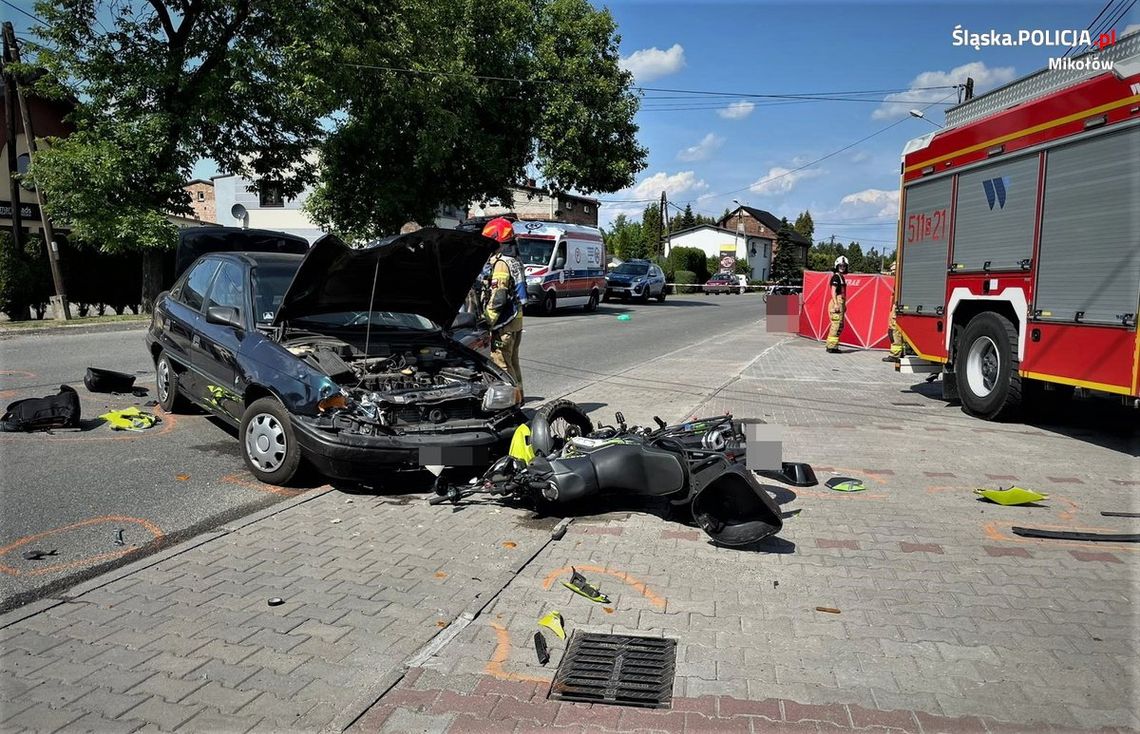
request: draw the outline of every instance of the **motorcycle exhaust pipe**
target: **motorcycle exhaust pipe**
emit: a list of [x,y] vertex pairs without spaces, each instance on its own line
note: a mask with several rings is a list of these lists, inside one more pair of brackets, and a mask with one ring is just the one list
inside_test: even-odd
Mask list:
[[772,497],[764,490],[746,470],[738,465],[730,465],[726,462],[719,467],[723,470],[704,483],[695,491],[690,506],[693,518],[706,534],[716,543],[727,546],[738,546],[747,545],[776,534],[782,529],[782,519],[779,507]]

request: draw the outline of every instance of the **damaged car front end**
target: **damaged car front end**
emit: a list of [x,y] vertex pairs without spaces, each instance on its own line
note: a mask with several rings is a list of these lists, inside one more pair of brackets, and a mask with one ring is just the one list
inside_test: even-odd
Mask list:
[[352,249],[331,234],[322,238],[304,255],[234,251],[203,255],[158,302],[148,338],[159,381],[158,392],[164,408],[171,410],[187,399],[239,428],[244,463],[259,480],[275,484],[289,483],[303,459],[329,478],[375,484],[379,471],[426,467],[438,473],[445,467],[484,467],[507,448],[513,429],[525,422],[521,392],[509,376],[478,350],[478,330],[469,318],[457,317],[474,280],[496,244],[477,234],[429,228]]

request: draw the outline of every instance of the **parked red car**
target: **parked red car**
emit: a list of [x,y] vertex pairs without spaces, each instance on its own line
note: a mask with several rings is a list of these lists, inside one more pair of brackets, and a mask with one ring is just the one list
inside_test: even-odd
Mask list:
[[703,290],[706,295],[714,293],[718,294],[725,293],[731,294],[740,292],[739,284],[734,274],[718,273],[710,278],[703,286]]

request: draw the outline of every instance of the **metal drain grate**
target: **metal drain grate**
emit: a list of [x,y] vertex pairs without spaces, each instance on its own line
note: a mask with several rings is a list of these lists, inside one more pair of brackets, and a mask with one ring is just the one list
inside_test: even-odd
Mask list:
[[652,708],[666,707],[670,704],[675,670],[676,641],[671,639],[575,632],[560,663],[548,697],[561,700]]

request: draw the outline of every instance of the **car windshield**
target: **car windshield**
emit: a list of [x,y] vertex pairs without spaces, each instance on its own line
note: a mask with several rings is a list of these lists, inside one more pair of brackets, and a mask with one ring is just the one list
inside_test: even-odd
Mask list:
[[419,331],[433,331],[439,329],[431,320],[417,314],[376,310],[371,312],[365,311],[337,312],[318,314],[290,320],[290,325],[320,328],[364,328],[368,326],[392,329],[403,329]]
[[546,266],[549,262],[556,243],[552,240],[544,240],[521,237],[516,240],[519,253],[519,258],[524,265]]
[[648,265],[635,263],[623,263],[616,268],[614,272],[615,274],[624,275],[646,275],[648,272]]
[[257,324],[268,324],[272,323],[286,291],[292,280],[301,261],[263,264],[255,267],[252,272],[253,296]]

